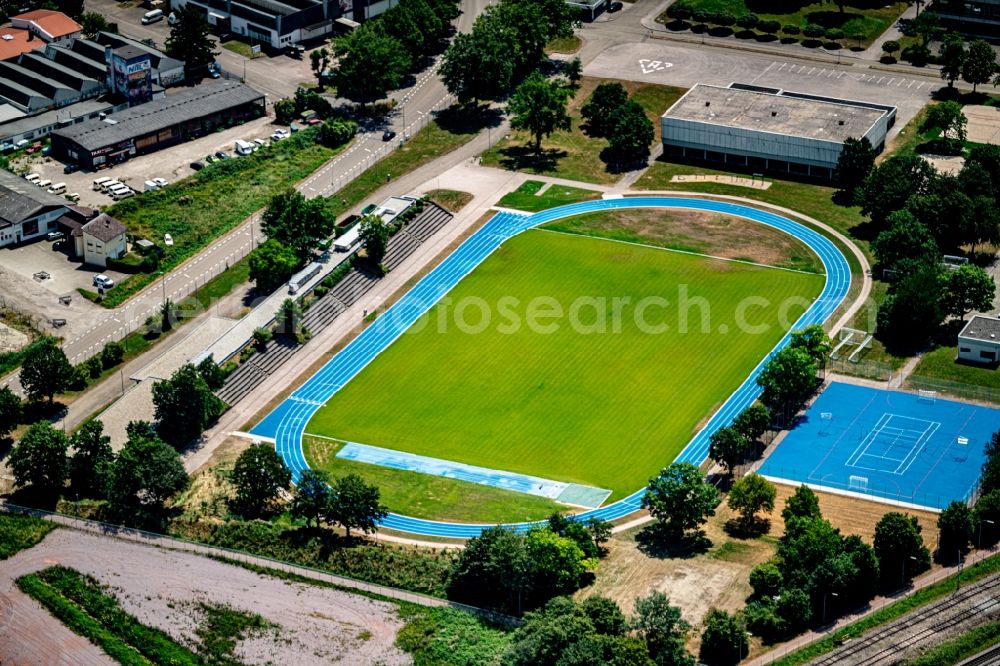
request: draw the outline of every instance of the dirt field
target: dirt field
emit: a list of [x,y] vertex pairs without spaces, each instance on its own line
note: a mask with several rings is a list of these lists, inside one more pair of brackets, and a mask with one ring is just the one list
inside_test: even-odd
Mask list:
[[820,261],[802,242],[784,233],[737,217],[694,211],[669,211],[642,209],[632,209],[588,214],[555,223],[554,228],[612,238],[646,243],[651,245],[721,257],[815,272],[823,272]]
[[16,577],[57,564],[73,568],[109,586],[123,608],[146,624],[167,632],[174,640],[194,647],[200,615],[196,604],[223,605],[259,614],[274,627],[238,642],[234,656],[246,664],[404,664],[410,659],[394,646],[395,635],[402,624],[393,605],[337,590],[287,582],[192,554],[177,552],[61,529],[50,534],[42,543],[5,561],[0,576],[0,659],[5,663],[102,663],[101,652],[70,632],[13,584]]
[[1000,109],[987,106],[964,106],[962,110],[968,121],[967,128],[967,138],[969,142],[994,144],[1000,142]]

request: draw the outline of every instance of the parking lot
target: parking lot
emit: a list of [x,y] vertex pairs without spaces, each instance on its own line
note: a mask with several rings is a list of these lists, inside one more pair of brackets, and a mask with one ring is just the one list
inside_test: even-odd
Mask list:
[[97,291],[93,286],[93,276],[99,273],[108,275],[117,282],[123,275],[106,269],[82,264],[79,260],[71,260],[67,252],[71,239],[54,242],[44,239],[14,248],[5,248],[0,251],[4,268],[24,278],[33,280],[38,285],[59,296],[76,293],[77,287]]
[[93,208],[110,205],[114,202],[109,195],[91,190],[94,178],[107,176],[120,181],[141,193],[144,181],[159,177],[172,182],[193,174],[190,163],[197,160],[203,161],[206,156],[222,150],[235,157],[234,142],[238,139],[250,140],[269,137],[280,126],[272,124],[273,118],[263,117],[250,122],[154,153],[134,158],[110,168],[94,172],[63,173],[64,164],[53,159],[39,156],[29,156],[11,165],[19,171],[32,171],[54,183],[65,182],[67,193],[77,193],[81,196],[78,204]]

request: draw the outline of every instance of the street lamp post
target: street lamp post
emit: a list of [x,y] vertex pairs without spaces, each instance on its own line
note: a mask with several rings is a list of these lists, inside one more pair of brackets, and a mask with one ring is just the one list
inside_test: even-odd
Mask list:
[[824,595],[823,600],[823,625],[826,626],[827,616],[827,598],[830,596],[839,597],[839,594],[835,592],[829,592]]
[[977,550],[981,550],[981,543],[982,529],[983,523],[994,525],[996,521],[988,519],[980,519],[978,529],[977,546]]
[[[903,559],[902,561],[901,584],[901,588],[905,586],[905,570],[907,559]],[[909,560],[917,561],[916,556],[909,556]]]

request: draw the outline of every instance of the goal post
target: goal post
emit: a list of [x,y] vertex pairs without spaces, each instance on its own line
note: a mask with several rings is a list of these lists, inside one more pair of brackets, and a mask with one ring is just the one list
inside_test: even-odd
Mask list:
[[918,401],[927,404],[935,404],[936,399],[938,394],[937,391],[932,390],[928,390],[918,389]]

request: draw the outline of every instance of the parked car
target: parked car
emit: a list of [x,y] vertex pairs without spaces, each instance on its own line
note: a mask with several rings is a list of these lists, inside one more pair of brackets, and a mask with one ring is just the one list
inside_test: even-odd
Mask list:
[[18,141],[15,145],[18,148],[22,148],[26,146],[30,143],[28,140],[23,139]]
[[199,171],[206,166],[204,162],[199,161],[195,161],[190,164],[190,168],[195,171]]
[[387,130],[383,133],[382,140],[385,141],[390,141],[396,136],[396,132],[391,130]]
[[313,126],[322,124],[323,120],[317,117],[314,117],[307,121],[307,125]]
[[109,289],[113,287],[115,283],[110,277],[104,274],[98,274],[93,277],[93,286],[105,289]]
[[14,150],[17,147],[12,143],[2,142],[4,143],[0,143],[0,152],[6,153]]
[[79,170],[79,166],[75,164],[66,164],[63,170],[64,174],[71,174],[76,172]]
[[278,129],[271,135],[271,139],[275,141],[279,141],[290,136],[290,131],[282,129]]
[[47,241],[57,241],[65,239],[65,234],[60,231],[49,232],[46,236]]
[[165,187],[169,184],[167,180],[163,178],[158,177],[151,179],[157,186],[161,188]]
[[210,155],[206,156],[205,161],[208,163],[212,163],[219,160],[213,155]]
[[173,239],[171,234],[167,233],[168,234],[164,234],[164,244],[167,246],[172,246],[174,243]]
[[266,140],[265,139],[257,138],[259,139],[254,139],[253,143],[257,145],[258,149],[261,148],[266,147],[268,144]]
[[230,156],[224,151],[220,150],[215,153],[215,157],[220,160],[225,160],[230,158]]

